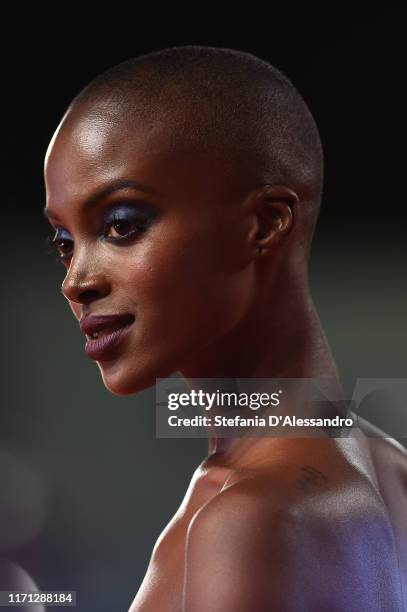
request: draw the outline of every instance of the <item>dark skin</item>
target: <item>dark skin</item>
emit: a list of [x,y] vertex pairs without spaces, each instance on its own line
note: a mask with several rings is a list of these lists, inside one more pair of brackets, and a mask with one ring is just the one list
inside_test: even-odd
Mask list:
[[[308,378],[320,376],[337,377],[336,367],[308,290],[306,257],[301,247],[306,229],[302,211],[305,196],[294,185],[264,185],[253,168],[237,168],[233,182],[227,178],[221,160],[193,151],[173,151],[169,126],[157,125],[155,130],[127,125],[123,119],[94,105],[91,109],[70,109],[51,142],[46,160],[47,213],[55,230],[65,232],[60,247],[67,273],[61,289],[78,321],[85,314],[133,313],[136,320],[115,358],[97,363],[107,389],[118,395],[135,393],[154,384],[156,379],[180,371],[186,379],[218,377]],[[403,611],[400,581],[407,581],[407,453],[394,441],[357,435],[346,439],[311,438],[219,438],[209,430],[209,455],[195,471],[181,506],[157,540],[146,575],[131,607],[130,612],[250,612],[298,610]],[[108,210],[123,205],[147,211],[148,225],[124,241],[114,241],[135,225],[107,226],[104,220]],[[126,187],[96,198],[100,190],[120,185]],[[128,186],[128,181],[138,181],[143,190]]]

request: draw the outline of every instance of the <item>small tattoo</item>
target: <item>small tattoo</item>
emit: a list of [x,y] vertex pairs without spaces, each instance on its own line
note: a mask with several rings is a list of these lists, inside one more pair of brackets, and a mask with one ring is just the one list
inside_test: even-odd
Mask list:
[[301,476],[296,482],[297,486],[302,489],[305,493],[309,493],[316,489],[322,488],[328,479],[322,472],[311,466],[305,466],[301,468]]

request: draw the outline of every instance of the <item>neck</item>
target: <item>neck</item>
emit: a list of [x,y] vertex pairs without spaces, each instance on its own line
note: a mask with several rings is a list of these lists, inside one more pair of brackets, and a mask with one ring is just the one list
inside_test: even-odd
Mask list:
[[[246,317],[234,330],[219,341],[208,347],[180,371],[192,388],[196,388],[196,379],[200,379],[199,387],[207,386],[207,390],[213,391],[221,379],[228,379],[228,389],[237,378],[307,378],[328,377],[338,380],[338,372],[329,346],[314,305],[308,291],[304,289],[289,300],[281,295],[273,300],[273,304],[266,300]],[[232,450],[243,443],[241,438],[223,438],[208,429],[208,456],[221,454],[225,460]]]

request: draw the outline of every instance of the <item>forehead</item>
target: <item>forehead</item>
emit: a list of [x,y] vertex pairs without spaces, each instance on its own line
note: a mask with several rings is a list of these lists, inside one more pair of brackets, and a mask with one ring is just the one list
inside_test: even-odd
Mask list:
[[219,151],[204,151],[183,142],[177,133],[177,126],[160,121],[146,123],[126,119],[105,111],[92,110],[84,113],[73,113],[64,118],[53,137],[48,149],[45,162],[45,176],[47,195],[47,204],[57,207],[85,199],[104,186],[119,180],[132,180],[152,187],[157,196],[167,197],[173,195],[197,199],[207,196],[211,198],[233,197],[234,192],[240,192],[242,174],[236,173],[236,168],[231,166],[228,156]]

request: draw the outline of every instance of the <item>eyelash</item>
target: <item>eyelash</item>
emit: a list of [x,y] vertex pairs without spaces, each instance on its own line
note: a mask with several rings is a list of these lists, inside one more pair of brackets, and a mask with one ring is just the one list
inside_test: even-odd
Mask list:
[[[148,222],[147,218],[141,217],[136,219],[128,219],[115,214],[112,219],[104,223],[103,232],[103,236],[105,240],[111,243],[119,243],[123,244],[132,241],[136,235],[142,232],[147,228]],[[60,237],[61,228],[57,228],[55,235],[46,237],[46,244],[49,248],[49,252],[53,253],[57,252],[56,261],[59,262],[64,262],[68,260],[72,257],[73,247],[73,240]],[[129,224],[135,226],[135,227],[122,236],[111,237],[107,235],[109,230],[121,223]],[[69,243],[71,246],[70,251],[66,253],[59,251]]]

